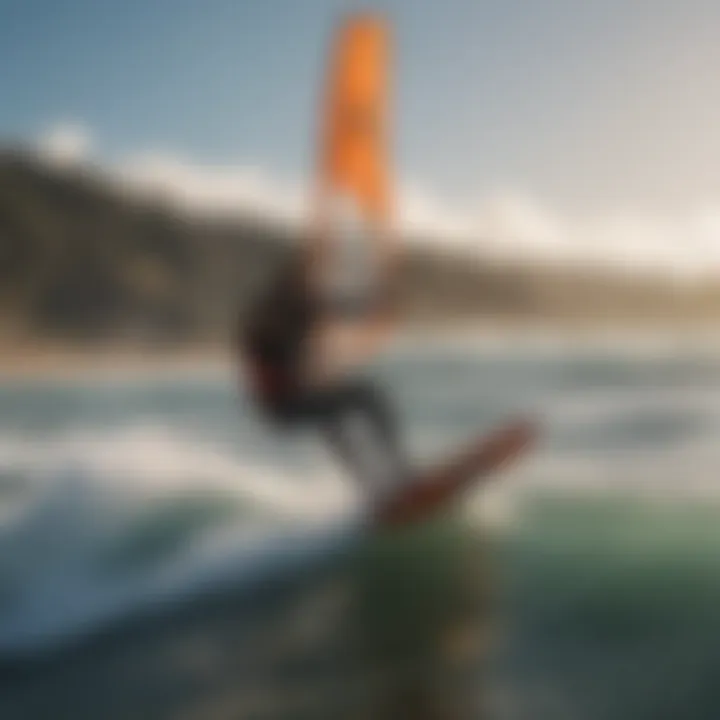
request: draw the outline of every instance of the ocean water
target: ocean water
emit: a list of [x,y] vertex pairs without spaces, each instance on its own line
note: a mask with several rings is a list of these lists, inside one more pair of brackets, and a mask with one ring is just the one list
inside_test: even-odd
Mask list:
[[[66,379],[0,380],[0,688],[2,717],[184,717],[175,708],[199,708],[187,717],[465,717],[600,720],[720,717],[717,677],[720,630],[720,355],[684,348],[585,349],[463,342],[432,347],[407,345],[374,369],[397,405],[412,452],[422,466],[478,432],[516,414],[533,414],[543,423],[541,447],[486,492],[472,495],[460,513],[397,536],[371,539],[362,529],[362,498],[309,431],[283,438],[269,434],[223,370],[201,367],[181,372],[98,373]],[[139,637],[143,637],[143,658],[153,657],[167,671],[168,637],[203,637],[204,656],[219,634],[243,640],[197,673],[190,698],[186,675],[161,678],[163,702],[147,690],[148,672],[123,694],[134,703],[99,712],[91,689],[102,667],[122,668],[124,678]],[[38,694],[52,699],[53,713],[37,702]],[[170,616],[172,632],[156,630]],[[200,619],[185,620],[196,606]]]

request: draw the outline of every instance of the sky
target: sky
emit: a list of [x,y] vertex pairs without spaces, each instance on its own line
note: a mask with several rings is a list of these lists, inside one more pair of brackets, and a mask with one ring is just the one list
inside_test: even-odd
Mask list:
[[[416,223],[456,229],[458,235],[500,235],[509,221],[524,245],[580,247],[591,253],[611,244],[622,255],[656,255],[671,263],[691,245],[695,259],[720,255],[720,85],[714,76],[720,63],[720,3],[711,0],[390,0],[371,4],[392,17],[396,45],[395,158],[398,180]],[[282,192],[295,198],[310,174],[320,80],[332,29],[340,16],[358,5],[345,0],[0,0],[0,137],[93,156],[136,177],[154,174],[185,188],[186,194],[219,192],[229,202],[236,184],[258,197]]]

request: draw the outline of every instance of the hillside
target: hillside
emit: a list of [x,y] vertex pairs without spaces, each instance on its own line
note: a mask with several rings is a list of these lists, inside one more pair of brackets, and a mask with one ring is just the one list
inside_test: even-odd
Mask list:
[[[258,283],[286,251],[290,237],[281,227],[249,218],[232,222],[189,216],[155,201],[134,199],[88,171],[52,168],[22,153],[0,153],[0,342],[44,340],[61,343],[106,341],[149,344],[217,342],[226,337],[237,308],[242,308]],[[408,316],[420,320],[491,319],[501,322],[522,321],[637,322],[720,318],[720,285],[680,289],[660,280],[641,280],[580,271],[502,265],[414,248],[403,267],[401,297]]]

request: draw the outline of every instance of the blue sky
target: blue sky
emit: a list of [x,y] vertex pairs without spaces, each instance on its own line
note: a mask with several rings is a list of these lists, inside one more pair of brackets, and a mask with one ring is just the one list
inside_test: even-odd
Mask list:
[[[398,49],[396,151],[400,174],[464,205],[506,188],[530,195],[566,215],[589,217],[605,213],[680,213],[720,196],[720,88],[715,75],[720,64],[720,3],[709,0],[394,0],[373,3],[393,16]],[[81,123],[94,133],[100,155],[113,160],[148,150],[178,154],[197,163],[256,165],[299,182],[310,169],[316,98],[331,27],[352,2],[331,0],[0,0],[0,65],[3,69],[0,136],[32,138],[59,122]]]

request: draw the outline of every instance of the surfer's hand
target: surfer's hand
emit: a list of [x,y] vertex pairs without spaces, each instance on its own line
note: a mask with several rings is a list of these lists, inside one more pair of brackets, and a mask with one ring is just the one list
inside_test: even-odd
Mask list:
[[353,345],[351,336],[352,330],[347,327],[337,323],[329,323],[323,325],[316,330],[311,340],[305,363],[304,376],[307,383],[311,385],[322,385],[350,370],[359,361]]

